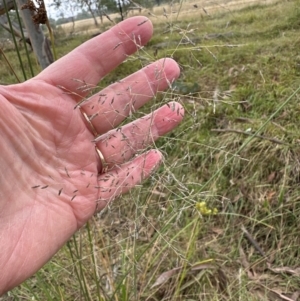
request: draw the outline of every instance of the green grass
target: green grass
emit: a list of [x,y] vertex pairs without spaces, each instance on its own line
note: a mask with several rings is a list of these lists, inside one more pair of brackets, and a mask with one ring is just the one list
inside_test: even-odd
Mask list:
[[[10,292],[3,300],[135,300],[277,300],[279,292],[290,298],[300,287],[299,274],[291,273],[299,266],[300,222],[300,166],[299,93],[293,94],[299,88],[300,62],[299,48],[300,12],[300,1],[276,2],[270,6],[257,5],[234,11],[225,11],[195,19],[181,19],[168,25],[164,23],[154,24],[155,34],[149,45],[100,82],[102,87],[125,76],[157,58],[168,56],[177,60],[182,70],[180,79],[173,85],[173,89],[158,96],[144,111],[153,110],[158,106],[173,99],[180,101],[186,109],[186,118],[176,131],[159,140],[156,145],[166,155],[163,165],[145,184],[120,199],[92,220],[41,270],[24,284]],[[57,40],[59,56],[67,53],[88,37],[76,37]],[[202,213],[195,206],[200,202],[205,202],[208,208],[218,208],[216,215]],[[266,257],[259,254],[242,230],[243,225],[264,252]],[[16,82],[9,71],[1,69],[0,81],[10,83]],[[6,54],[17,70],[17,64],[12,51]],[[195,44],[183,44],[184,33]],[[158,281],[163,272],[169,272],[164,283]],[[288,267],[290,272],[283,271],[282,267]]]

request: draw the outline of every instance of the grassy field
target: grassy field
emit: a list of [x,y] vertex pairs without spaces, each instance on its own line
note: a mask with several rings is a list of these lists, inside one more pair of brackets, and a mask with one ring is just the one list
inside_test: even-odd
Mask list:
[[[129,12],[128,16],[139,15],[143,15],[149,17],[156,24],[166,22],[166,13],[170,23],[178,18],[182,20],[182,19],[186,18],[190,19],[202,17],[206,15],[213,15],[221,12],[235,10],[251,5],[260,4],[270,4],[275,2],[275,0],[218,0],[214,1],[200,0],[196,1],[190,0],[186,0],[173,3],[169,0],[169,4],[164,3],[159,6],[155,6],[150,9],[142,9],[141,11],[135,10]],[[61,29],[66,33],[69,33],[75,30],[77,34],[92,33],[99,32],[99,29],[94,27],[94,19],[88,19],[75,21],[74,24],[72,22],[61,25]],[[103,18],[103,22],[102,27],[108,28],[112,25],[107,18]],[[110,15],[110,19],[117,22],[121,16],[117,13]],[[97,22],[101,23],[100,17]]]
[[[246,301],[300,300],[300,129],[299,81],[300,71],[300,0],[274,2],[267,5],[257,4],[238,9],[229,9],[225,4],[212,14],[181,16],[179,10],[178,19],[168,13],[161,22],[154,22],[155,34],[150,43],[137,54],[131,57],[101,82],[100,88],[123,77],[156,59],[167,56],[175,59],[181,65],[182,75],[170,90],[157,96],[142,112],[151,111],[162,104],[174,100],[180,101],[186,109],[186,118],[177,130],[155,144],[166,155],[160,170],[141,187],[124,196],[91,220],[46,266],[30,279],[4,296],[0,300],[107,300],[122,301],[237,300]],[[90,36],[61,37],[57,37],[57,52],[61,57]],[[1,68],[0,82],[17,82],[9,70]],[[6,54],[16,70],[15,52],[11,51]],[[39,72],[36,64],[33,72]]]

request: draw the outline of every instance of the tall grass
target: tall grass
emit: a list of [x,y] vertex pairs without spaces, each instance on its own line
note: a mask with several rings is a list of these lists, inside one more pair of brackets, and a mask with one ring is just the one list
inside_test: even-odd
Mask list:
[[[166,5],[165,21],[156,22],[153,16],[155,34],[148,46],[130,58],[101,82],[101,87],[118,80],[154,60],[166,56],[175,58],[181,66],[181,77],[168,91],[160,94],[138,114],[144,114],[171,100],[181,101],[186,111],[186,118],[176,131],[159,140],[155,146],[162,150],[165,156],[162,166],[144,185],[136,188],[97,215],[67,243],[65,247],[38,273],[19,287],[8,293],[2,300],[137,300],[289,300],[297,300],[299,289],[299,254],[300,232],[298,224],[300,219],[299,176],[300,165],[299,132],[299,77],[300,73],[299,40],[299,0],[262,5],[248,6],[238,10],[228,9],[225,2],[218,4],[218,10],[195,8],[189,2],[190,8],[198,11],[190,17],[178,9],[178,19]],[[59,37],[57,50],[60,56],[82,42],[87,36]],[[7,68],[1,76],[12,82],[13,76]],[[6,54],[12,66],[16,63],[12,51]]]

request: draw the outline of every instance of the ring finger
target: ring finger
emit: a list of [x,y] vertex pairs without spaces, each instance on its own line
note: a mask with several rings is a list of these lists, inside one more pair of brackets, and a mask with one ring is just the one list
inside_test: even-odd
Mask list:
[[[108,168],[110,168],[114,166],[128,161],[137,153],[144,150],[156,140],[156,139],[170,131],[179,124],[183,117],[184,113],[183,107],[178,103],[172,102],[163,106],[152,113],[141,118],[122,127],[110,131],[105,134],[95,138],[96,145],[101,152]],[[101,161],[99,165],[104,164]],[[103,167],[101,165],[100,171]]]

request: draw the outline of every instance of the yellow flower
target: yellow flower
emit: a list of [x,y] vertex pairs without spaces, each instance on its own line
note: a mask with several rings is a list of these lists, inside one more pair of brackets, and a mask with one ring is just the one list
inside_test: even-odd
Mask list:
[[203,215],[216,215],[218,212],[217,208],[211,208],[213,209],[208,208],[206,202],[204,201],[200,201],[202,202],[197,202],[196,205],[195,204],[197,210]]

